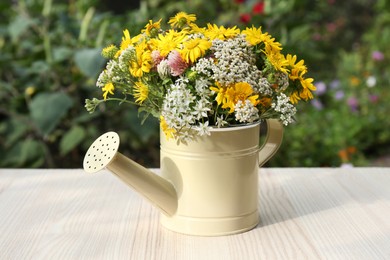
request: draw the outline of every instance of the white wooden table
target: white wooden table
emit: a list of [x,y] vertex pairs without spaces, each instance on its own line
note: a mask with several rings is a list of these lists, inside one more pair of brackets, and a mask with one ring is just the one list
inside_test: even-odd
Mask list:
[[106,171],[94,175],[86,174],[81,170],[54,170],[0,169],[0,259],[184,259],[325,259],[390,259],[390,168],[262,168],[259,174],[261,224],[256,228],[243,234],[221,237],[195,237],[178,234],[167,230],[159,225],[159,212],[138,195],[115,177]]

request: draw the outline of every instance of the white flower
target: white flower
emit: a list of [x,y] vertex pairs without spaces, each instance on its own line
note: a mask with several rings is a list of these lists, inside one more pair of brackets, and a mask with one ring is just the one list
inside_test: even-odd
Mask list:
[[199,125],[194,127],[194,128],[198,133],[199,136],[208,135],[212,134],[210,132],[210,131],[212,128],[213,127],[209,127],[209,121],[204,122],[206,123],[199,123]]
[[195,123],[197,118],[192,107],[192,106],[195,101],[196,97],[192,94],[187,85],[188,83],[188,78],[180,78],[176,80],[175,84],[172,84],[168,90],[163,103],[162,108],[161,114],[164,118],[166,122],[169,127],[176,130],[176,137],[182,141],[191,139],[193,136],[189,130]]
[[376,77],[374,76],[369,76],[366,81],[367,86],[370,88],[374,87],[376,84]]
[[217,117],[215,125],[219,128],[224,126],[228,124],[227,121],[226,122],[223,118],[223,115],[222,115],[218,117]]
[[211,108],[207,106],[211,104],[210,103],[209,101],[205,99],[202,99],[197,101],[195,107],[194,105],[194,110],[192,113],[196,116],[197,120],[200,120],[202,117],[207,118],[208,116],[207,112],[211,111]]
[[277,98],[277,102],[272,104],[271,106],[275,111],[280,113],[280,119],[285,126],[286,124],[286,126],[290,123],[294,122],[293,116],[294,116],[296,112],[296,108],[290,103],[290,99],[285,94],[281,93]]
[[251,123],[258,119],[259,119],[258,110],[249,100],[246,100],[244,104],[240,99],[235,106],[235,117],[238,122],[245,123]]
[[167,60],[163,60],[158,64],[157,69],[158,73],[161,79],[165,79],[169,77],[170,75],[171,70]]

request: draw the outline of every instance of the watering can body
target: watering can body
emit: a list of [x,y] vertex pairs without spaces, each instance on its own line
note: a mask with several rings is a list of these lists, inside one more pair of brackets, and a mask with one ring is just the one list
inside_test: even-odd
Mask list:
[[[161,210],[161,222],[163,226],[173,231],[190,235],[209,236],[216,236],[240,233],[251,229],[259,223],[258,200],[258,172],[259,166],[265,163],[277,151],[282,139],[283,128],[277,120],[267,120],[267,137],[263,146],[259,148],[260,123],[243,126],[213,129],[210,136],[198,137],[195,141],[186,143],[178,143],[173,139],[167,139],[162,132],[160,137],[161,147],[161,155],[160,160],[161,176],[153,173],[114,150],[106,167],[131,187],[135,189]],[[88,170],[89,165],[85,163],[94,159],[92,153],[88,151],[84,161],[84,169]],[[103,166],[103,162],[98,168]]]

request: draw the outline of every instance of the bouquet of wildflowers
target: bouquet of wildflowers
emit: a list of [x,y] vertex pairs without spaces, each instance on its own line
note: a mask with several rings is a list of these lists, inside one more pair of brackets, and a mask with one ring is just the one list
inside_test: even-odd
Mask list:
[[138,35],[131,37],[128,30],[124,30],[120,46],[111,45],[103,49],[102,55],[109,60],[97,81],[97,86],[103,90],[103,99],[86,100],[86,108],[91,112],[102,102],[112,100],[131,103],[138,106],[140,111],[158,118],[162,129],[168,138],[173,138],[185,142],[197,136],[209,135],[211,127],[224,127],[240,124],[246,124],[269,118],[278,118],[286,125],[292,122],[298,101],[314,98],[311,92],[315,90],[312,78],[305,78],[307,70],[303,60],[298,61],[295,55],[281,53],[282,47],[271,35],[253,26],[242,31],[235,26],[230,28],[209,24],[205,27],[200,27],[195,23],[196,15],[180,12],[169,20],[169,29],[161,29],[161,20],[156,22],[150,21]]

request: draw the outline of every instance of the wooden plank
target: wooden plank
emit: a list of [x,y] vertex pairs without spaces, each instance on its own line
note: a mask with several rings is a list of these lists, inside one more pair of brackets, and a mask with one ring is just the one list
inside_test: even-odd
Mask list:
[[0,259],[225,259],[378,259],[390,259],[390,168],[355,168],[351,169],[331,168],[262,168],[259,174],[259,203],[261,222],[255,229],[242,234],[220,237],[197,237],[178,234],[165,229],[159,225],[159,212],[110,173],[87,174],[78,169],[72,170],[49,169],[45,170],[15,169],[0,169]]

